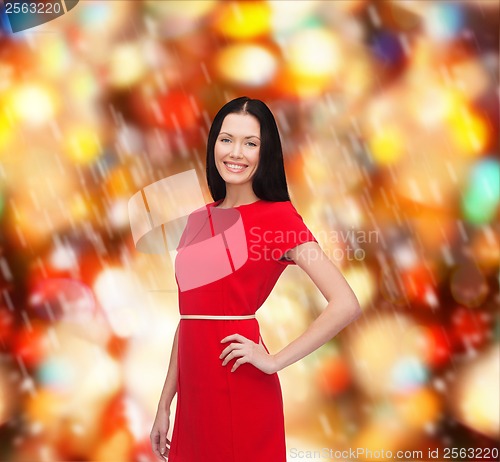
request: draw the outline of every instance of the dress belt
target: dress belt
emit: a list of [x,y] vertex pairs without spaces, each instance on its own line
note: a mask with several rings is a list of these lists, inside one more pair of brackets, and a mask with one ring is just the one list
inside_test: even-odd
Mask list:
[[256,317],[254,313],[253,315],[236,315],[232,316],[230,315],[226,316],[222,315],[180,315],[181,320],[182,319],[198,319],[221,320],[238,320],[251,319]]

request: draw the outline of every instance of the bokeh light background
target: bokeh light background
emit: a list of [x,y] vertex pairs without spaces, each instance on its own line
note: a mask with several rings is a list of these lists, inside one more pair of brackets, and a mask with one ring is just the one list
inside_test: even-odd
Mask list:
[[[287,177],[292,200],[321,245],[347,278],[362,304],[364,315],[316,352],[280,372],[284,397],[289,460],[316,460],[290,452],[349,449],[423,451],[403,460],[428,460],[428,449],[457,448],[455,460],[492,460],[499,443],[500,329],[498,281],[499,257],[499,2],[491,0],[449,1],[81,1],[71,12],[53,21],[17,34],[9,33],[5,15],[1,16],[0,56],[0,461],[152,461],[149,434],[165,377],[178,316],[177,293],[170,255],[141,253],[133,243],[127,205],[130,198],[151,183],[194,169],[206,202],[212,201],[205,180],[205,145],[210,123],[217,110],[228,100],[243,94],[265,100],[276,115],[283,141]],[[257,316],[270,351],[277,351],[302,333],[327,303],[300,268],[289,267]],[[374,454],[357,460],[391,460]]]

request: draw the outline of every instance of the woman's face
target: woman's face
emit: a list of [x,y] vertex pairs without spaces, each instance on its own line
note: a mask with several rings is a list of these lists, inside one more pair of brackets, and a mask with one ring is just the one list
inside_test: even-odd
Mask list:
[[215,163],[221,177],[228,183],[243,183],[251,179],[258,166],[260,151],[260,123],[254,116],[247,114],[240,114],[232,113],[227,115],[223,121],[214,149]]

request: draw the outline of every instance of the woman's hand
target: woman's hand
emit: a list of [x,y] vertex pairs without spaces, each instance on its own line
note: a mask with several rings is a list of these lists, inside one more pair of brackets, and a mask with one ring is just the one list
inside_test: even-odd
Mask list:
[[262,343],[257,344],[251,340],[239,334],[233,334],[221,340],[221,344],[233,340],[236,342],[230,344],[224,349],[219,358],[223,360],[222,365],[225,366],[232,358],[238,358],[235,362],[231,370],[232,373],[241,365],[245,363],[250,363],[263,372],[269,374],[277,372],[276,363],[274,356],[268,353]]
[[170,448],[169,447],[171,443],[167,438],[167,434],[169,427],[170,410],[159,408],[150,434],[150,438],[153,451],[159,461],[164,462],[167,460]]

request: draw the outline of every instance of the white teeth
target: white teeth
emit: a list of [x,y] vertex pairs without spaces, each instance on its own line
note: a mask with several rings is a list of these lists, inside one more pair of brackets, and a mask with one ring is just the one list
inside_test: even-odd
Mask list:
[[230,168],[237,169],[241,169],[246,168],[246,167],[233,164],[226,163],[226,165]]

